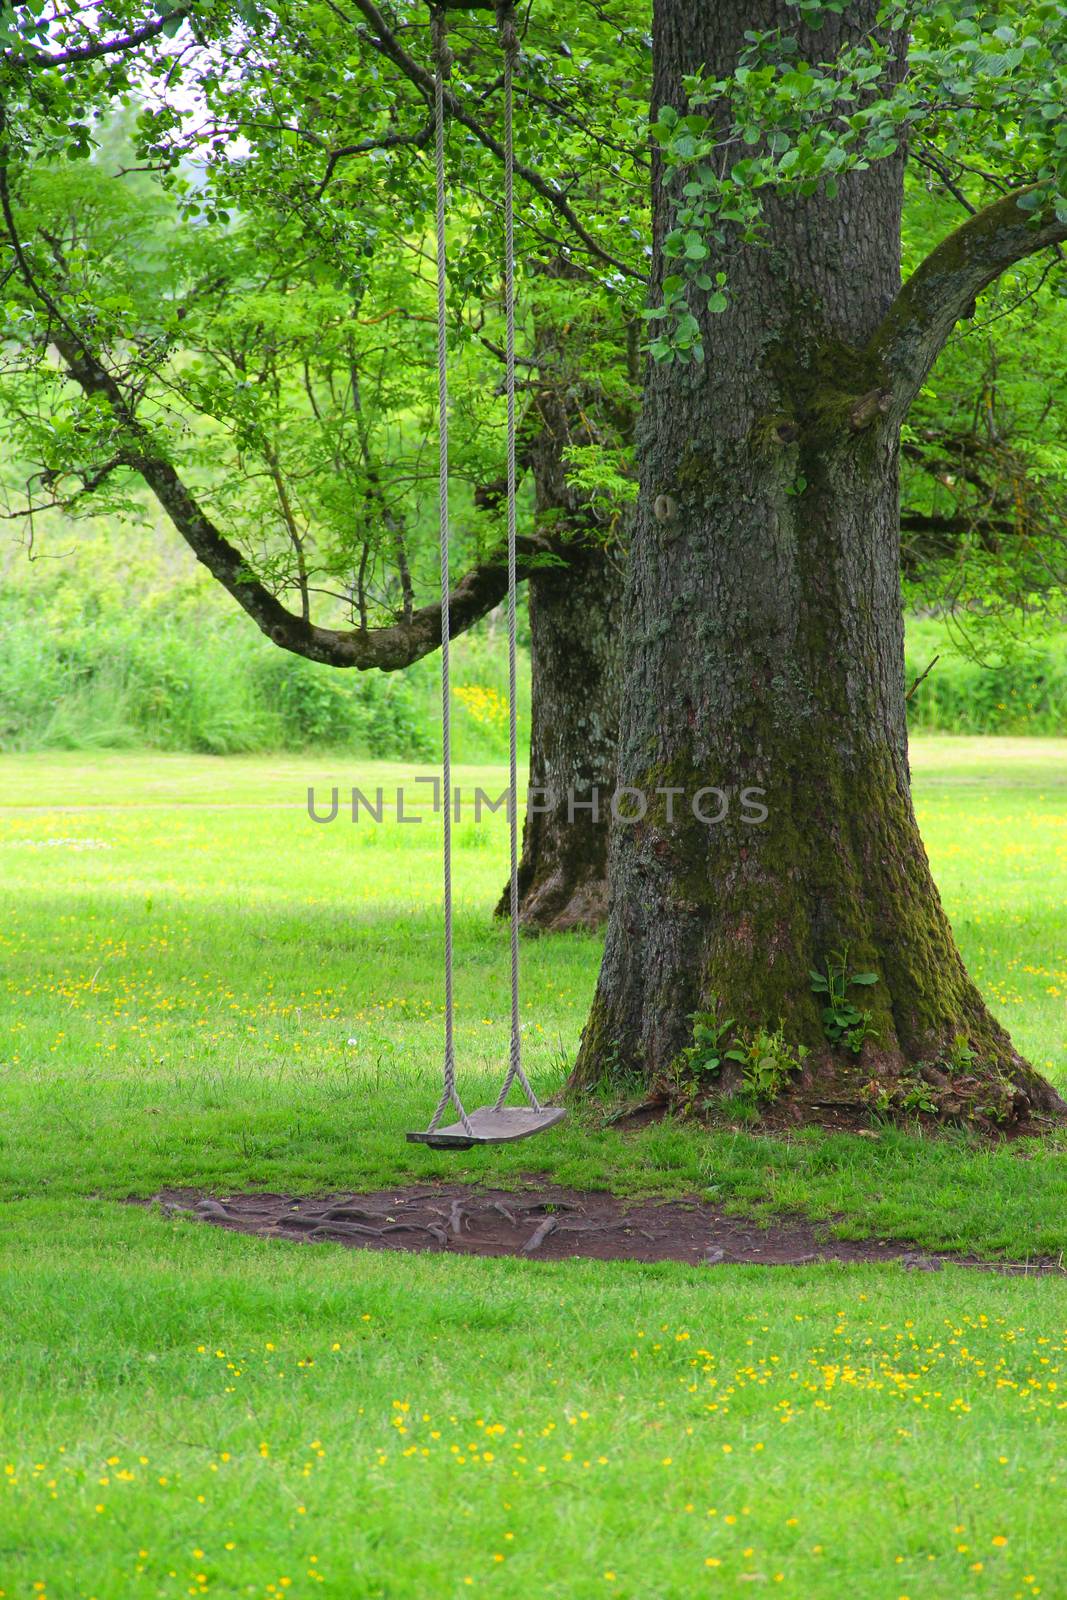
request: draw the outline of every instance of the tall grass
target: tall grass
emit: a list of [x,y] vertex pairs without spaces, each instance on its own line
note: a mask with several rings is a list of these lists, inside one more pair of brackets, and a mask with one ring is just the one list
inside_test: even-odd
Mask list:
[[1061,735],[1067,732],[1067,638],[1063,629],[1037,634],[1015,648],[990,657],[987,665],[967,657],[957,646],[954,635],[942,620],[917,618],[909,620],[906,651],[906,680],[911,685],[934,662],[909,701],[909,721],[915,731],[970,734]]
[[[112,570],[99,542],[92,539],[69,561],[51,569],[10,562],[0,594],[0,751],[151,748],[223,755],[330,747],[380,759],[429,759],[440,753],[438,658],[433,657],[401,673],[341,671],[278,650],[218,591],[192,573],[173,576],[148,561],[125,576]],[[454,644],[454,748],[458,761],[500,760],[507,748],[507,678],[503,633],[490,622]],[[520,729],[528,729],[528,674],[524,672],[519,701]]]
[[[343,750],[379,759],[429,759],[440,752],[438,662],[435,656],[399,674],[345,671],[314,664],[275,648],[176,544],[172,534],[151,528],[88,527],[65,558],[27,562],[9,551],[0,580],[0,750],[149,748],[220,755],[320,748]],[[913,618],[908,627],[906,674],[910,684],[939,656],[908,702],[911,725],[915,731],[981,734],[1067,734],[1067,636],[1049,630],[985,666],[966,658],[942,621]],[[456,759],[474,763],[504,759],[507,747],[507,682],[503,629],[489,621],[455,642],[453,724]],[[523,650],[519,699],[520,739],[525,742],[529,726],[528,652]]]

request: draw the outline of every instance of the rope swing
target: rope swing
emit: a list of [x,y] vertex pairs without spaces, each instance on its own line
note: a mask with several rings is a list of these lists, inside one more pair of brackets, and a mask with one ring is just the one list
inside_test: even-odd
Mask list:
[[[452,63],[444,6],[432,9],[436,191],[437,342],[439,428],[439,540],[441,596],[441,649],[445,1022],[443,1091],[426,1131],[408,1132],[407,1140],[442,1148],[466,1149],[475,1145],[513,1141],[544,1131],[566,1117],[564,1108],[541,1106],[522,1067],[519,986],[519,926],[517,772],[516,558],[517,508],[513,96],[513,74],[520,47],[511,3],[501,3],[496,9],[504,60],[504,188],[506,352],[509,755],[511,1032],[508,1068],[495,1104],[466,1112],[456,1086],[454,1031],[450,672],[449,477],[446,269],[445,84]],[[526,1098],[526,1106],[506,1106],[505,1101],[516,1079]],[[451,1105],[459,1120],[442,1128],[442,1118]]]

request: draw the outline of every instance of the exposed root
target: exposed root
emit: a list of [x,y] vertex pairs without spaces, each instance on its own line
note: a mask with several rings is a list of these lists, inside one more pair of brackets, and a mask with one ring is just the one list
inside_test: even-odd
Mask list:
[[189,1217],[218,1227],[288,1242],[332,1243],[357,1248],[402,1251],[436,1250],[463,1255],[507,1255],[557,1260],[577,1256],[602,1260],[676,1261],[707,1267],[743,1262],[767,1265],[794,1265],[831,1259],[901,1264],[908,1271],[934,1271],[952,1263],[989,1271],[1029,1275],[1065,1273],[1063,1255],[1002,1262],[919,1249],[913,1244],[833,1238],[826,1226],[796,1216],[757,1221],[728,1215],[702,1198],[625,1200],[601,1191],[586,1193],[549,1186],[530,1192],[487,1191],[464,1185],[442,1185],[356,1196],[301,1198],[256,1194],[219,1197],[174,1190],[157,1197],[161,1211],[169,1218]]

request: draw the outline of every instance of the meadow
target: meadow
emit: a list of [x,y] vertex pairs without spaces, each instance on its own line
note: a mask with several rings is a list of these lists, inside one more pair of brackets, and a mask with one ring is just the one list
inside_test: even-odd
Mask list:
[[[1063,1136],[992,1144],[885,1125],[873,1140],[815,1131],[786,1138],[668,1121],[629,1131],[591,1104],[535,1145],[446,1156],[404,1143],[436,1100],[442,1022],[437,824],[310,822],[305,791],[403,786],[413,805],[419,767],[319,755],[268,759],[70,752],[0,757],[0,1409],[0,1600],[125,1600],[129,1596],[545,1596],[687,1597],[761,1583],[791,1600],[855,1593],[876,1600],[1067,1594],[1059,1553],[1067,1451],[1067,1280],[867,1266],[718,1267],[403,1256],[246,1238],[122,1202],[172,1186],[324,1193],[448,1177],[511,1187],[530,1175],[627,1194],[702,1195],[759,1217],[802,1210],[836,1233],[1016,1259],[1067,1250]],[[913,741],[918,810],[936,875],[970,968],[1023,1051],[1067,1089],[1067,742],[931,738]],[[506,868],[503,818],[466,816],[457,829],[458,1046],[465,1095],[478,1104],[505,1063],[508,935],[489,915]],[[573,936],[523,941],[526,1062],[546,1097],[562,1087],[596,976],[598,940]],[[500,791],[500,769],[466,766],[456,781]]]

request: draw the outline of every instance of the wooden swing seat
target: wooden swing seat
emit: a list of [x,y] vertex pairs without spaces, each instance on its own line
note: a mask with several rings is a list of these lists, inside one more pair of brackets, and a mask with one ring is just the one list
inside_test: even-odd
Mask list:
[[407,1133],[407,1141],[445,1149],[468,1149],[478,1145],[511,1142],[538,1134],[559,1123],[566,1117],[566,1109],[559,1107],[546,1107],[536,1110],[530,1107],[508,1106],[498,1110],[484,1105],[469,1113],[467,1118],[474,1135],[469,1134],[459,1122],[433,1130],[411,1131]]

